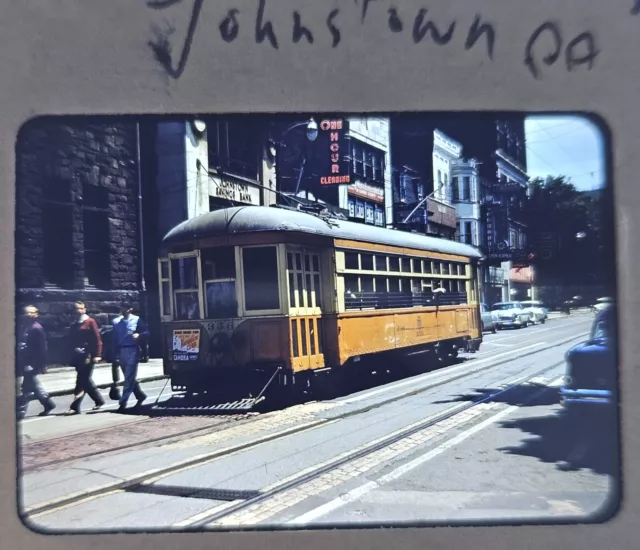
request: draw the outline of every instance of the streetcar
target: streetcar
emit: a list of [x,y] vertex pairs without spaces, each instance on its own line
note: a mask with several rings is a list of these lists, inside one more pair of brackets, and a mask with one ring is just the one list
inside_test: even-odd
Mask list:
[[451,361],[460,351],[477,352],[482,341],[480,298],[482,254],[472,246],[444,239],[356,223],[329,216],[278,206],[239,206],[212,211],[179,224],[164,237],[158,266],[162,320],[164,373],[170,378],[173,390],[196,394],[234,383],[250,387],[256,380],[257,388],[264,380],[286,392],[309,387],[323,374],[337,375],[352,372],[372,358],[382,359],[386,365],[401,367],[403,354],[421,354],[439,363]]

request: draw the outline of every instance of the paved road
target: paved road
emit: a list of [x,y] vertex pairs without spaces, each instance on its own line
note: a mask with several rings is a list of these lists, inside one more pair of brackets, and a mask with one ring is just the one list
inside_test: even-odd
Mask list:
[[[26,470],[22,480],[22,503],[33,526],[53,531],[228,528],[278,525],[297,526],[370,523],[541,520],[568,517],[583,519],[602,509],[615,494],[616,472],[615,441],[600,435],[616,433],[612,426],[575,425],[564,417],[556,399],[563,371],[566,348],[586,338],[592,316],[576,317],[522,330],[501,332],[488,336],[481,352],[464,363],[346,395],[326,402],[309,403],[249,419],[212,426],[213,419],[186,419],[173,431],[208,428],[185,436],[136,447],[134,438],[128,448],[73,460],[68,453],[64,462]],[[128,422],[133,438],[140,437],[146,421],[159,433],[170,428],[175,419],[150,419],[103,414],[27,421],[25,433],[39,425],[51,427],[60,420],[67,422],[58,432],[81,430],[90,417],[117,417],[119,422]],[[91,432],[76,436],[83,446],[94,437]],[[46,435],[35,439],[46,453]]]

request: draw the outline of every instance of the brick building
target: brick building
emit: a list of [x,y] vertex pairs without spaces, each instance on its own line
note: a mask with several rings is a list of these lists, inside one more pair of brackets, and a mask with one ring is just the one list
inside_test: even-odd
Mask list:
[[134,122],[85,123],[52,119],[39,119],[24,126],[19,134],[16,149],[16,173],[17,195],[16,220],[16,307],[32,302],[40,309],[42,322],[49,336],[50,363],[64,362],[66,358],[63,338],[72,319],[72,302],[82,299],[102,326],[118,312],[119,304],[126,299],[139,305],[141,283],[140,262],[138,139],[137,127]]

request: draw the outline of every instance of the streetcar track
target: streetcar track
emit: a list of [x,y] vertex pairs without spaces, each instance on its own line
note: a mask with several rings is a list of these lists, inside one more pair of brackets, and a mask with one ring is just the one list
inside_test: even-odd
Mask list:
[[[532,380],[561,365],[565,362],[561,361],[545,367],[526,377],[510,384],[505,388],[466,403],[421,422],[354,452],[350,453],[311,471],[295,477],[258,495],[203,517],[201,513],[199,519],[187,525],[182,524],[186,531],[208,527],[214,529],[210,524],[283,493],[302,486],[349,463],[360,459],[393,445],[422,431],[435,426],[451,418],[523,386]],[[545,387],[540,393],[549,389]]]
[[[459,375],[436,382],[367,406],[343,413],[331,418],[322,418],[286,429],[252,441],[206,453],[159,468],[133,475],[121,480],[49,500],[43,503],[38,503],[25,507],[20,514],[27,517],[47,514],[117,491],[125,490],[158,479],[217,460],[221,458],[299,433],[374,410],[389,404],[424,392],[483,371],[489,371],[503,365],[505,361],[513,361],[532,354],[527,352],[506,358],[502,361],[473,370],[465,371]],[[564,345],[584,337],[584,334],[578,334],[564,340],[553,343],[543,348],[532,352],[536,354]],[[446,417],[451,416],[496,396],[507,390],[501,391],[484,397],[479,401],[463,405],[457,410]],[[530,379],[562,364],[562,362],[546,367],[526,379]],[[74,458],[62,462],[74,462]],[[515,355],[519,350],[512,350]],[[444,418],[437,420],[442,423]],[[228,513],[232,513],[230,508]]]
[[[187,435],[192,435],[209,430],[222,431],[228,426],[244,419],[250,418],[250,413],[241,415],[231,416],[225,421],[187,430],[177,434],[164,435],[133,443],[125,444],[70,457],[61,458],[43,463],[39,463],[22,468],[22,472],[30,472],[56,465],[74,462],[81,459],[103,456],[127,449],[140,449],[148,445],[162,441],[170,442],[176,439],[180,439]],[[365,413],[404,398],[410,397],[458,380],[499,366],[501,362],[495,365],[491,364],[478,368],[473,369],[473,359],[469,359],[468,362],[472,370],[463,370],[457,375],[452,377],[436,371],[432,371],[425,374],[442,374],[443,378],[425,386],[421,386],[413,390],[344,414],[339,419],[348,418],[353,415]],[[352,402],[364,400],[387,391],[394,391],[394,385],[377,389],[367,390],[372,394],[356,395],[354,399],[348,397],[342,401],[337,401],[342,405],[347,405]],[[23,448],[42,443],[48,443],[67,439],[75,439],[78,434],[72,434],[26,444]],[[583,337],[585,335],[579,335],[538,350],[531,350],[534,345],[519,350],[529,349],[531,353],[538,353],[566,343],[575,339]],[[412,377],[398,381],[402,385],[420,382]],[[501,358],[516,352],[520,350],[498,352],[494,355]],[[155,417],[131,423],[137,425],[154,422]],[[92,431],[92,433],[113,430],[113,425]],[[510,357],[504,360],[513,361],[530,354],[526,353],[515,357]],[[480,361],[491,361],[493,357],[485,357]],[[457,366],[465,366],[464,362]],[[545,341],[538,344],[544,345]]]

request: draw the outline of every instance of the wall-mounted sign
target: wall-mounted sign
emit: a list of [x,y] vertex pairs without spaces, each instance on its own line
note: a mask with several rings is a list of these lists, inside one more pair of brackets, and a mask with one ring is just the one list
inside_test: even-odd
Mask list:
[[319,174],[320,184],[327,185],[348,184],[352,182],[351,173],[351,163],[349,159],[349,141],[347,135],[347,123],[342,119],[322,119],[319,124],[318,136],[314,145],[316,149],[314,173]]
[[513,282],[517,282],[530,284],[533,283],[533,268],[529,266],[525,267],[515,267],[511,269],[510,276],[510,280]]
[[211,177],[209,187],[209,195],[215,198],[219,198],[242,203],[256,205],[260,205],[260,188],[237,181],[221,180],[215,177]]
[[348,193],[355,196],[380,203],[384,203],[384,188],[378,187],[364,183],[358,181],[348,186]]

